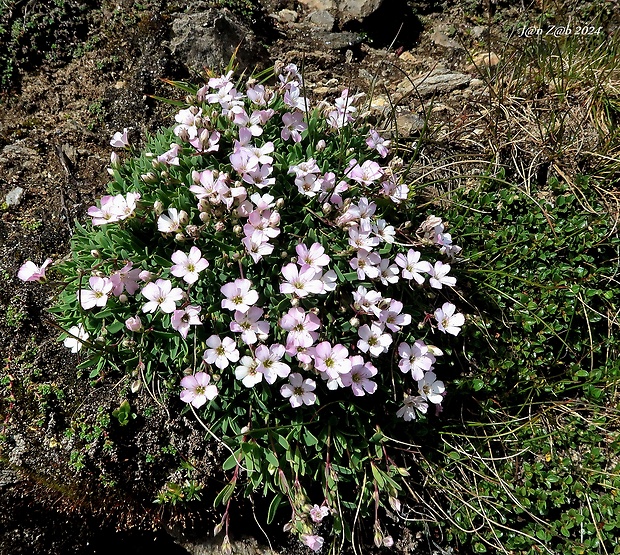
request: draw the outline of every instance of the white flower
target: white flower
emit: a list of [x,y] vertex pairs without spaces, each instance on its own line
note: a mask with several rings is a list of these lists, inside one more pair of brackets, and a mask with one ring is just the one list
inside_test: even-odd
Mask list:
[[171,273],[175,276],[183,279],[186,283],[191,284],[195,283],[198,279],[198,273],[206,269],[209,265],[208,261],[201,257],[201,252],[197,247],[192,246],[188,255],[181,251],[177,251],[173,253],[171,259],[176,264],[171,267]]
[[221,307],[233,311],[238,311],[245,313],[249,310],[250,306],[254,304],[258,301],[258,293],[250,288],[252,284],[249,280],[238,278],[234,282],[230,282],[221,287],[220,291],[227,298],[221,301]]
[[391,334],[383,333],[383,328],[373,322],[371,327],[364,325],[359,328],[358,333],[360,339],[357,343],[357,347],[364,353],[369,352],[371,356],[377,356],[387,351],[389,346],[392,342]]
[[241,364],[235,368],[235,377],[239,380],[241,380],[245,387],[251,388],[262,381],[263,377],[263,373],[259,372],[258,369],[259,362],[251,357],[247,356],[241,358]]
[[76,325],[78,326],[72,326],[67,332],[71,335],[65,339],[63,343],[64,346],[70,349],[72,353],[77,353],[82,347],[83,341],[87,341],[89,339],[89,335],[81,324]]
[[284,384],[280,390],[283,397],[288,398],[292,407],[297,408],[303,404],[310,405],[314,404],[316,400],[316,396],[313,392],[316,387],[315,381],[311,379],[304,380],[300,373],[293,373],[289,375],[289,384]]
[[420,396],[405,395],[404,404],[396,413],[397,417],[403,418],[406,421],[411,421],[415,419],[417,415],[416,410],[424,414],[428,411],[428,404],[425,398]]
[[465,321],[464,315],[460,313],[455,314],[456,306],[451,303],[447,302],[440,308],[435,311],[434,315],[437,322],[437,328],[443,332],[457,336],[461,330],[461,328]]
[[226,337],[222,340],[216,335],[213,335],[208,338],[206,342],[209,347],[211,347],[204,352],[203,359],[210,364],[216,363],[214,364],[221,370],[227,367],[230,362],[237,362],[240,356],[233,339]]
[[440,404],[443,399],[443,394],[445,391],[445,387],[443,382],[436,379],[436,375],[431,370],[425,374],[423,378],[417,382],[419,395],[434,404]]
[[80,289],[77,294],[78,299],[82,307],[87,310],[96,307],[94,306],[103,307],[107,304],[108,297],[113,288],[113,282],[108,278],[103,278],[94,276],[89,279],[90,289]]
[[445,264],[438,260],[430,272],[430,277],[429,282],[432,288],[442,289],[442,285],[453,286],[456,284],[456,278],[451,276],[447,275],[451,268],[449,264]]

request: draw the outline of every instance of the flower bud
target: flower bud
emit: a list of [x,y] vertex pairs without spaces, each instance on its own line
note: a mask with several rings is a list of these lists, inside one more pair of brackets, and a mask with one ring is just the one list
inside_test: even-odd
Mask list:
[[399,170],[403,167],[404,163],[403,159],[399,157],[395,157],[389,162],[389,166],[393,171],[397,171]]
[[234,252],[232,256],[232,260],[236,262],[242,259],[242,254],[238,252]]
[[330,213],[333,209],[332,205],[331,204],[326,202],[322,206],[323,213],[326,215]]
[[198,226],[194,225],[188,225],[185,230],[188,235],[193,238],[198,238],[200,234]]
[[299,304],[299,299],[296,297],[295,297],[291,299],[291,306],[293,307],[297,307]]
[[317,152],[320,152],[324,150],[326,146],[326,144],[325,140],[322,139],[318,141],[315,148]]
[[143,327],[141,320],[139,316],[134,316],[136,317],[131,317],[126,320],[125,323],[127,329],[133,332],[137,332],[142,331]]
[[181,243],[185,242],[186,239],[183,233],[177,233],[174,238],[175,241]]
[[112,168],[116,168],[120,166],[120,159],[119,155],[115,152],[112,152],[110,157],[110,161]]
[[163,204],[161,201],[157,200],[154,204],[153,207],[156,214],[157,215],[161,215],[163,212]]
[[388,548],[393,547],[394,543],[393,537],[388,535],[383,538],[383,546],[388,547]]
[[217,221],[214,227],[215,229],[215,231],[220,232],[224,231],[226,228],[226,224],[222,221]]
[[161,179],[165,181],[166,180],[170,177],[169,172],[165,170],[161,172]]
[[193,104],[195,100],[195,98],[191,95],[187,94],[185,98],[185,102],[188,104]]
[[280,258],[285,259],[288,257],[288,252],[286,251],[282,251],[280,254]]
[[122,347],[129,349],[133,349],[136,345],[136,342],[131,339],[127,339],[129,338],[122,340]]
[[134,380],[131,384],[130,388],[132,393],[136,393],[140,390],[142,386],[142,382],[139,380]]
[[313,307],[308,311],[310,312],[314,314],[314,315],[318,315],[320,312],[318,307]]
[[[243,230],[241,226],[239,225],[235,225],[233,228],[233,232],[236,236],[240,236],[243,234]],[[217,222],[220,223],[222,222]],[[217,229],[217,226],[216,227]]]
[[360,323],[359,319],[356,317],[352,317],[349,321],[350,325],[355,328],[359,327]]
[[278,198],[275,205],[276,207],[276,208],[280,209],[284,206],[285,202],[284,198]]
[[181,225],[186,225],[189,221],[189,216],[186,211],[182,210],[179,213],[179,221]]
[[150,171],[145,174],[143,174],[140,176],[142,180],[146,183],[153,183],[157,182],[158,178],[156,174]]
[[128,302],[128,298],[126,294],[122,293],[118,298],[119,302],[123,303],[123,304]]
[[210,220],[210,215],[206,212],[202,211],[199,216],[200,220],[204,223],[208,223]]
[[101,258],[101,254],[99,250],[94,249],[90,251],[91,256],[98,259]]
[[187,129],[185,128],[181,128],[181,129],[178,133],[178,137],[183,141],[188,142],[189,140],[189,133]]
[[146,270],[144,270],[139,273],[139,278],[140,280],[145,282],[149,282],[153,279],[153,275],[150,271]]

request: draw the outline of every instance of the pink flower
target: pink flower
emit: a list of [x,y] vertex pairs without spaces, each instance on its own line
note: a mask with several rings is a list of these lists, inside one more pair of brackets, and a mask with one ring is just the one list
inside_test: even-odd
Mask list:
[[376,266],[381,262],[380,254],[374,252],[369,252],[363,249],[357,250],[357,256],[353,258],[349,261],[350,266],[356,271],[359,280],[364,280],[365,278],[372,279],[378,278],[380,275],[380,268]]
[[386,140],[378,134],[375,130],[370,130],[369,136],[366,140],[366,144],[367,144],[369,148],[374,149],[379,153],[382,158],[385,158],[389,152],[387,147],[389,146],[390,142],[389,140]]
[[254,304],[258,301],[258,293],[254,290],[250,290],[252,284],[249,280],[238,278],[234,282],[230,282],[221,287],[220,291],[227,298],[221,301],[221,307],[233,311],[238,311],[245,313],[249,310],[250,306]]
[[348,174],[349,179],[353,180],[366,185],[370,185],[382,177],[383,171],[379,164],[370,160],[366,160],[362,165],[356,164]]
[[460,313],[455,314],[456,306],[451,303],[446,302],[440,308],[435,311],[434,315],[437,322],[437,328],[441,331],[445,333],[451,334],[456,336],[461,331],[461,327],[465,321],[464,315]]
[[112,294],[117,297],[121,295],[126,290],[128,294],[133,295],[139,288],[138,281],[141,271],[139,268],[133,269],[133,263],[128,261],[122,269],[115,272],[110,276],[110,279],[113,284]]
[[379,321],[384,324],[391,331],[395,332],[400,331],[402,327],[411,324],[411,316],[408,314],[401,314],[404,305],[399,301],[392,299],[391,298],[389,307],[381,312],[379,316]]
[[80,289],[76,295],[83,309],[90,309],[96,306],[103,307],[107,304],[107,301],[113,287],[113,284],[109,278],[103,278],[94,276],[89,279],[90,289]]
[[320,506],[316,504],[309,511],[310,516],[313,522],[317,523],[321,522],[324,518],[330,514],[330,511],[328,507],[324,505]]
[[293,373],[289,375],[289,384],[284,384],[280,390],[282,396],[289,399],[290,403],[293,408],[299,408],[302,404],[311,405],[316,402],[316,396],[313,392],[316,387],[315,381],[311,379],[304,380],[300,373]]
[[288,112],[283,115],[282,119],[284,126],[281,132],[281,138],[286,141],[292,138],[294,142],[301,142],[301,133],[307,129],[307,124],[303,122],[303,112],[297,111],[292,113]]
[[157,161],[163,164],[169,165],[180,166],[179,154],[182,150],[182,146],[176,143],[171,143],[169,150],[162,154],[157,157]]
[[28,261],[23,264],[19,269],[17,277],[23,281],[27,282],[34,281],[41,282],[46,280],[45,275],[47,266],[52,263],[52,259],[48,258],[40,267],[36,266],[32,261]]
[[201,257],[201,252],[197,247],[192,246],[188,255],[181,251],[176,251],[171,258],[175,265],[172,265],[171,272],[174,276],[182,278],[186,283],[191,284],[195,283],[198,279],[198,273],[206,269],[209,265],[208,261]]
[[154,283],[150,282],[145,285],[141,292],[149,301],[143,306],[142,311],[146,313],[152,313],[158,308],[165,313],[173,313],[176,308],[176,301],[180,301],[183,297],[183,291],[179,288],[172,288],[172,283],[168,280],[159,279]]
[[311,293],[318,294],[323,292],[324,286],[321,280],[315,279],[316,271],[310,267],[304,267],[300,270],[296,264],[290,263],[282,268],[282,273],[286,281],[280,285],[280,293],[287,294],[293,294],[300,298],[305,297]]
[[131,317],[126,320],[125,322],[127,329],[133,332],[138,332],[142,330],[143,329],[143,325],[139,316],[137,314],[135,317]]
[[304,544],[314,551],[318,551],[322,548],[324,541],[323,537],[316,535],[301,535],[301,539]]
[[217,335],[213,335],[208,338],[206,342],[209,347],[211,347],[204,352],[203,359],[210,364],[216,363],[214,364],[221,370],[227,367],[230,362],[237,362],[240,357],[239,352],[236,348],[236,344],[234,340],[229,337],[225,337],[222,341]]
[[128,129],[124,127],[123,132],[116,132],[113,136],[112,140],[110,141],[110,145],[116,148],[124,148],[129,146],[128,137]]
[[168,215],[163,214],[159,216],[157,223],[158,231],[165,233],[173,233],[178,231],[181,225],[181,215],[176,208],[168,208]]
[[351,368],[351,362],[348,357],[348,350],[343,345],[339,344],[332,346],[328,341],[324,341],[309,350],[309,354],[314,358],[316,371],[323,372],[331,379],[337,379],[340,375],[350,372]]
[[181,381],[181,386],[184,388],[180,395],[181,400],[187,403],[191,403],[195,408],[199,408],[205,404],[208,400],[212,400],[218,395],[218,391],[215,385],[209,385],[210,380],[210,376],[202,371],[195,374],[184,377]]
[[230,330],[234,332],[241,333],[241,338],[244,343],[248,345],[254,344],[259,340],[265,340],[268,335],[270,327],[269,322],[260,319],[263,314],[263,309],[256,307],[250,307],[246,313],[236,310],[234,316],[234,321],[230,323]]
[[294,307],[289,310],[287,314],[283,315],[279,322],[280,327],[289,332],[288,337],[292,343],[300,347],[310,347],[318,337],[318,334],[314,331],[320,327],[320,322],[317,316],[312,313],[306,313],[302,308]]
[[189,305],[184,309],[174,311],[171,318],[171,324],[174,329],[179,332],[184,339],[187,337],[190,325],[202,325],[200,319],[199,314],[202,307]]
[[318,272],[319,271],[330,263],[330,257],[325,252],[325,250],[320,243],[315,243],[309,248],[302,244],[298,244],[296,248],[296,252],[298,256],[297,264],[301,266],[308,266]]
[[341,376],[342,386],[350,387],[355,396],[363,396],[367,393],[372,394],[376,391],[377,387],[376,383],[369,379],[373,377],[377,374],[378,370],[372,363],[364,361],[363,357],[358,355],[351,357],[352,368],[350,372]]

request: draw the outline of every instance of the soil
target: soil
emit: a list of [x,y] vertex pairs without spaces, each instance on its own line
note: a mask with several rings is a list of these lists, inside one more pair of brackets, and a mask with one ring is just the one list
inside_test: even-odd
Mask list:
[[[135,553],[217,553],[207,541],[220,514],[210,508],[209,494],[218,490],[211,473],[223,455],[207,443],[191,419],[178,415],[179,406],[159,407],[144,390],[130,394],[128,378],[111,373],[94,383],[76,367],[80,360],[57,341],[59,331],[47,312],[55,287],[21,282],[16,275],[25,260],[61,259],[68,254],[73,221],[84,221],[86,211],[105,191],[112,133],[129,127],[132,143],[139,146],[146,134],[171,123],[172,110],[152,97],[172,97],[179,94],[162,80],[196,79],[196,60],[171,51],[174,24],[187,10],[187,3],[161,0],[88,2],[45,0],[38,3],[18,1],[0,2],[0,50],[19,47],[10,67],[7,55],[0,56],[0,73],[6,77],[0,100],[0,202],[18,186],[24,190],[18,205],[3,205],[0,214],[0,349],[3,358],[0,382],[0,554],[75,554],[108,553],[121,549]],[[341,19],[318,26],[308,21],[309,9],[294,0],[264,0],[258,7],[250,1],[197,2],[193,10],[221,10],[233,29],[252,29],[261,67],[281,61],[298,63],[315,98],[326,97],[345,86],[375,93],[374,118],[381,123],[391,98],[402,96],[403,81],[441,68],[445,74],[461,72],[469,76],[465,83],[433,95],[435,114],[452,122],[472,113],[471,103],[489,93],[473,80],[468,52],[483,51],[504,32],[501,25],[486,26],[489,21],[517,21],[520,10],[490,3],[486,8],[476,2],[452,3],[389,1],[363,21]],[[171,506],[152,503],[168,482],[181,478],[179,459],[196,463],[205,486],[203,500]],[[233,536],[256,538],[235,544],[236,553],[258,553],[266,541],[251,515],[266,508],[239,500],[239,512],[232,521]],[[430,100],[407,93],[398,113],[402,136],[415,137],[419,113]],[[430,553],[430,544],[400,530],[397,553]],[[283,553],[306,552],[281,531],[281,526],[267,529],[276,551]],[[122,427],[110,415],[128,396],[138,417]],[[251,68],[257,56],[239,56]],[[441,148],[451,147],[450,129]]]

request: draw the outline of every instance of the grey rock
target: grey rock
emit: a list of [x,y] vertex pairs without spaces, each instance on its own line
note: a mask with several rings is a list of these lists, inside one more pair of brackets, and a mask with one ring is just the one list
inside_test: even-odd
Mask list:
[[424,118],[408,110],[406,110],[396,115],[396,124],[399,136],[405,138],[410,137],[424,128],[425,124]]
[[172,25],[173,36],[169,46],[173,54],[189,68],[200,71],[206,66],[213,67],[222,67],[227,65],[236,49],[237,51],[237,61],[243,66],[249,66],[267,58],[266,54],[253,32],[228,10],[207,9],[206,11],[196,13],[178,14]]
[[335,22],[335,18],[329,11],[325,10],[321,10],[319,11],[315,11],[310,14],[307,19],[313,26],[319,29],[324,31],[331,32],[334,26]]
[[295,23],[298,18],[298,14],[296,11],[289,9],[281,9],[276,15],[276,19],[283,23]]
[[435,28],[433,33],[431,36],[431,40],[436,44],[445,48],[458,49],[462,48],[460,44],[455,40],[451,38],[440,28]]
[[478,39],[482,37],[485,33],[487,31],[487,27],[481,26],[473,26],[471,30],[471,34],[474,38]]
[[18,186],[12,189],[6,196],[5,201],[8,206],[15,206],[19,205],[24,195],[24,189]]
[[314,33],[312,38],[317,42],[321,43],[321,45],[329,49],[338,50],[351,47],[362,42],[363,37],[362,36],[352,32],[333,32],[319,31]]
[[300,0],[298,1],[309,10],[319,11],[326,10],[337,15],[342,22],[346,22],[354,19],[360,21],[372,14],[380,7],[384,0]]
[[456,89],[465,87],[471,82],[471,76],[460,73],[447,73],[435,71],[429,75],[416,78],[417,79],[405,79],[397,86],[397,92],[403,97],[412,94],[418,94],[423,97],[443,93],[448,93]]

